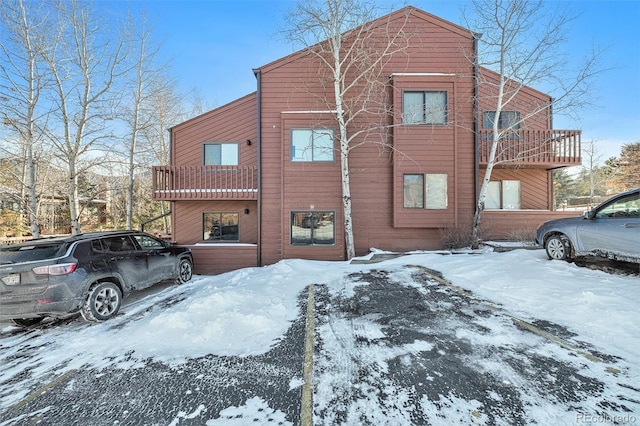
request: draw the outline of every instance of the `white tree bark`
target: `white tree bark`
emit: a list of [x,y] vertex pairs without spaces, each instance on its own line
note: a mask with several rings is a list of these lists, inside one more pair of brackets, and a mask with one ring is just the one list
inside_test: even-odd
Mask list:
[[48,29],[40,23],[38,17],[42,3],[30,3],[32,13],[28,14],[25,3],[21,0],[4,2],[0,14],[0,22],[6,36],[0,40],[0,52],[2,56],[0,63],[0,97],[3,101],[3,106],[0,112],[4,124],[9,126],[16,134],[22,148],[7,154],[13,157],[16,151],[22,153],[21,161],[24,165],[24,172],[20,178],[20,182],[24,196],[28,201],[25,209],[32,238],[40,238],[40,225],[38,219],[39,208],[36,175],[36,157],[37,145],[40,140],[42,121],[38,116],[41,94],[45,87],[44,77],[41,67],[41,54],[44,47],[43,36]]
[[[559,113],[572,114],[589,105],[593,95],[589,93],[589,85],[595,75],[603,71],[597,68],[598,51],[591,52],[583,64],[577,64],[570,70],[575,74],[569,75],[565,61],[566,57],[559,48],[564,44],[567,28],[574,18],[567,9],[549,7],[548,2],[520,0],[472,0],[472,20],[467,20],[468,27],[482,36],[479,40],[479,51],[471,55],[481,66],[494,71],[498,74],[498,86],[476,74],[478,86],[491,85],[487,92],[496,97],[478,100],[478,104],[488,104],[495,113],[489,158],[478,195],[473,223],[472,238],[472,247],[477,248],[481,239],[480,230],[482,214],[485,209],[486,195],[493,170],[498,163],[496,159],[501,148],[508,140],[504,137],[517,127],[524,128],[528,119],[537,114],[544,114]],[[503,129],[499,128],[501,112],[511,109],[519,110],[515,102],[523,87],[549,86],[553,101],[537,104],[530,113],[521,116],[520,120]],[[534,154],[522,151],[521,159]]]
[[[92,149],[97,147],[101,141],[111,139],[106,129],[106,123],[113,118],[112,109],[118,98],[112,91],[115,85],[129,70],[125,61],[128,54],[127,44],[130,40],[126,28],[119,31],[111,27],[94,15],[90,9],[78,0],[58,3],[56,28],[60,29],[56,37],[50,41],[50,48],[44,55],[55,85],[55,94],[54,101],[57,107],[52,116],[54,133],[50,134],[50,140],[55,147],[59,158],[67,166],[68,176],[67,195],[68,199],[72,234],[81,233],[80,217],[82,212],[79,196],[78,177],[97,162],[95,158],[86,158]],[[110,38],[105,35],[118,34],[118,38]],[[62,128],[62,134],[54,130]]]
[[[376,133],[381,144],[386,144],[386,139],[378,136],[386,131],[390,108],[384,96],[388,80],[382,74],[383,67],[392,55],[405,49],[407,40],[401,25],[392,32],[384,32],[388,29],[369,25],[375,19],[376,7],[374,2],[354,0],[313,0],[299,3],[290,16],[290,23],[285,35],[291,41],[305,46],[310,54],[319,61],[331,79],[333,95],[321,98],[328,110],[333,111],[338,131],[338,139],[336,143],[340,156],[343,220],[346,258],[350,259],[356,256],[353,223],[349,154],[352,150],[367,141],[366,135]],[[370,126],[355,128],[353,123],[363,116],[379,118],[370,122]],[[324,83],[321,72],[320,85]]]

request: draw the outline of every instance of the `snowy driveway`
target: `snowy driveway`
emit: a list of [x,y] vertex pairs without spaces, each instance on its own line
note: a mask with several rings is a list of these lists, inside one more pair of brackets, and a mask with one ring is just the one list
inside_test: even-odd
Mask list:
[[[445,256],[432,253],[410,255],[371,265],[293,260],[212,277],[198,277],[190,284],[166,289],[135,302],[114,320],[90,325],[75,319],[52,327],[18,331],[6,326],[0,335],[0,425],[28,424],[157,425],[191,424],[195,425],[298,424],[307,417],[317,425],[583,424],[594,423],[637,424],[640,420],[640,336],[637,325],[637,302],[640,298],[639,276],[616,276],[545,259],[542,251],[522,251]],[[302,408],[307,304],[310,288],[315,296],[310,338],[314,364],[309,384],[313,403]]]

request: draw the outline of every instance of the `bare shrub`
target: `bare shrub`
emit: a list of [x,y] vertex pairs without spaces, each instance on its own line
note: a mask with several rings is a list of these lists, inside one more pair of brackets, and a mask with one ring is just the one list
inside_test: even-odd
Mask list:
[[532,228],[515,228],[509,230],[506,236],[507,240],[521,243],[526,246],[535,246],[536,229]]
[[473,235],[473,230],[470,223],[466,223],[462,224],[452,224],[448,226],[444,226],[440,228],[440,233],[444,249],[456,249],[470,247],[472,243]]

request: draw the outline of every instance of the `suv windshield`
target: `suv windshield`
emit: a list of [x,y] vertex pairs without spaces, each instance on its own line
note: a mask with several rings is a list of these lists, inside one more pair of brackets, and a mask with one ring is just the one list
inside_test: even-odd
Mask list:
[[66,245],[59,242],[54,244],[46,244],[9,246],[0,248],[0,264],[6,264],[26,262],[43,260],[61,256],[64,252]]

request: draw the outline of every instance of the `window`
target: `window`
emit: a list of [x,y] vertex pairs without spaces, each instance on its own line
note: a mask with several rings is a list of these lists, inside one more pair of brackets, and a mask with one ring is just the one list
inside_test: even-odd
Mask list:
[[135,250],[136,248],[129,236],[116,236],[114,237],[104,238],[103,242],[106,246],[110,252],[122,252]]
[[502,197],[501,196],[501,182],[497,181],[489,181],[487,191],[485,195],[485,209],[500,209],[502,204],[501,201]]
[[297,162],[310,162],[333,161],[334,157],[333,141],[334,135],[332,129],[292,129],[291,134],[291,160]]
[[238,143],[204,143],[204,165],[238,165]]
[[443,209],[447,209],[448,205],[447,184],[447,174],[405,174],[403,178],[403,190],[404,194],[403,207],[408,208]]
[[331,245],[335,244],[335,213],[328,211],[295,211],[291,213],[291,245]]
[[203,214],[203,239],[210,241],[239,241],[239,213],[208,212]]
[[405,174],[404,177],[403,187],[404,197],[403,208],[424,208],[424,175],[420,174]]
[[142,248],[145,250],[159,250],[165,248],[165,245],[160,241],[156,239],[149,236],[143,235],[134,235],[134,237]]
[[502,181],[491,181],[489,184],[485,200],[485,209],[494,209],[517,210],[521,208],[521,185],[520,181],[514,180],[506,180]]
[[[520,113],[517,111],[501,111],[498,124],[498,129],[505,129],[518,130],[520,127]],[[496,111],[485,111],[483,114],[483,128],[488,129],[492,129],[495,119]]]
[[403,94],[403,123],[408,124],[421,124],[442,125],[447,124],[447,91],[405,91]]
[[636,193],[628,196],[624,197],[606,205],[599,209],[595,215],[596,218],[622,218],[626,219],[631,218],[640,218],[640,199]]

